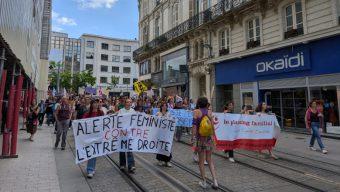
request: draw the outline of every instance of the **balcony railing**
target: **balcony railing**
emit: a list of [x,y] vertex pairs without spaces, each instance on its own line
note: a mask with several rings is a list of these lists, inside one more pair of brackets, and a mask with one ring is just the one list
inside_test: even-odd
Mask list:
[[180,36],[205,24],[215,20],[217,18],[253,0],[222,0],[222,1],[204,11],[199,13],[192,17],[158,37],[149,42],[143,46],[134,51],[133,54],[134,59],[135,59],[142,54],[147,52],[155,48]]

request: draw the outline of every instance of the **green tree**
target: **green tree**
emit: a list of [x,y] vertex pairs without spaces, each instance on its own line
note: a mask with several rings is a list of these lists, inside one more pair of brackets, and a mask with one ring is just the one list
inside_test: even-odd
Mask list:
[[72,86],[73,91],[77,92],[78,94],[78,88],[83,87],[85,88],[87,85],[91,85],[93,86],[96,82],[96,77],[93,77],[93,72],[89,70],[87,71],[78,72],[74,74],[73,73]]
[[110,84],[114,87],[112,88],[116,87],[117,84],[119,84],[119,77],[115,76],[112,76],[111,79],[111,83]]
[[70,90],[72,87],[72,82],[71,84],[72,76],[72,75],[70,71],[65,71],[67,70],[63,71],[60,75],[60,83],[61,87],[65,88],[66,90]]

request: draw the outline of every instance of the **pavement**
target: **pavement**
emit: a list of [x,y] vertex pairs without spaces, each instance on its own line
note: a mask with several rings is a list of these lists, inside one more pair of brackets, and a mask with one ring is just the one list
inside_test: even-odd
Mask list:
[[[98,172],[93,180],[88,180],[85,175],[85,164],[76,165],[74,155],[70,147],[73,145],[71,129],[69,132],[69,142],[64,152],[60,148],[54,149],[55,134],[53,132],[55,127],[44,125],[38,128],[34,143],[28,140],[29,134],[22,130],[19,131],[18,140],[18,158],[0,159],[0,192],[56,192],[60,191],[67,192],[111,191],[131,191],[130,186],[119,176],[119,171],[115,171],[105,158],[98,158],[97,168]],[[288,153],[305,157],[340,166],[339,140],[323,138],[324,143],[329,152],[327,155],[323,154],[319,151],[312,151],[308,149],[310,135],[294,133],[282,132],[278,140],[275,150],[279,157]],[[236,191],[241,191],[252,190],[255,184],[260,184],[263,189],[258,191],[271,191],[270,187],[282,185],[282,191],[288,190],[292,186],[280,184],[278,180],[276,185],[274,179],[270,181],[267,175],[263,175],[263,179],[269,183],[267,188],[263,188],[263,182],[256,181],[256,178],[261,178],[261,174],[244,169],[243,177],[239,164],[231,164],[224,161],[220,161],[215,165],[219,168],[218,174],[221,178],[225,178],[225,169],[232,173],[234,179],[230,178],[225,181],[225,185],[230,185]],[[178,161],[183,160],[183,163],[188,165],[188,161],[191,161],[191,154],[180,145],[175,142],[173,155]],[[193,178],[179,170],[173,169],[167,172],[175,177],[178,176],[188,181]],[[242,182],[242,178],[248,175],[254,178],[253,183],[246,188],[245,183]],[[147,171],[144,173],[141,166],[139,166],[137,175],[149,180]],[[155,164],[154,155],[145,154],[140,154],[140,157],[148,159]],[[0,135],[0,150],[2,147],[2,135]],[[242,157],[236,154],[236,160]],[[192,168],[197,168],[195,164],[192,164]],[[194,186],[197,182],[192,180]],[[116,159],[117,154],[113,154]],[[317,148],[317,142],[315,146]]]

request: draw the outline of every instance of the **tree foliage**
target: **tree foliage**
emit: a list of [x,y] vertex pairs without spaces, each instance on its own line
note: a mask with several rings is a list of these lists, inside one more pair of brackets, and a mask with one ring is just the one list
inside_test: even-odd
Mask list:
[[112,76],[111,79],[111,85],[114,87],[116,87],[117,84],[119,84],[119,77],[117,76]]

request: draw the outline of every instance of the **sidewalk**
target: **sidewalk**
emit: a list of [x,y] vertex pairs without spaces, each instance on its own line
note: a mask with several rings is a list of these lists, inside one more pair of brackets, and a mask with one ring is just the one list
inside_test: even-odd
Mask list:
[[[63,191],[67,192],[86,191],[84,192],[91,191],[78,165],[75,164],[73,155],[68,144],[65,151],[61,151],[60,149],[54,149],[55,133],[53,135],[54,127],[45,125],[40,128],[39,126],[33,142],[29,141],[28,139],[30,135],[25,131],[19,129],[17,150],[18,158],[8,159],[0,159],[0,192],[56,192]],[[2,147],[2,135],[0,135],[0,150]],[[22,124],[19,127],[21,128]]]
[[[29,134],[25,131],[19,129],[17,150],[18,158],[8,159],[0,159],[0,192],[18,191],[47,191],[56,192],[60,191],[58,176],[57,175],[56,164],[50,130],[46,127],[38,128],[34,143],[28,140]],[[1,134],[0,142],[2,146],[2,136]]]

